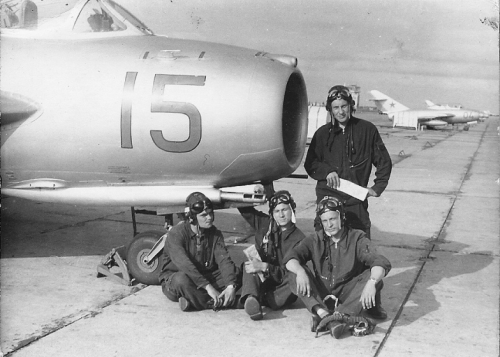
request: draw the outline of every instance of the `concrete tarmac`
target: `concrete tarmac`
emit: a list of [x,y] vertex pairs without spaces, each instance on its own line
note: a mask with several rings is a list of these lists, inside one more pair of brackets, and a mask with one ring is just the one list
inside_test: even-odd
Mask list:
[[[468,130],[418,131],[392,128],[386,116],[360,113],[360,117],[373,121],[377,126],[393,160],[393,170],[389,185],[380,198],[369,198],[372,223],[372,239],[394,267],[386,279],[381,301],[390,318],[376,326],[373,334],[360,338],[346,334],[338,341],[325,334],[315,338],[309,327],[309,313],[299,301],[281,312],[264,309],[263,321],[251,321],[243,310],[181,312],[178,306],[164,297],[159,286],[121,285],[107,278],[96,278],[96,266],[112,248],[125,244],[133,236],[129,207],[83,207],[32,202],[2,196],[0,335],[1,350],[5,356],[256,356],[264,355],[281,356],[499,356],[499,118],[494,116]],[[216,212],[216,226],[223,231],[233,259],[239,264],[243,261],[242,249],[253,243],[252,230],[233,208]],[[289,189],[297,202],[297,224],[306,233],[311,233],[315,207],[314,180],[285,178],[275,182],[275,189]],[[139,215],[139,232],[158,229],[164,224],[161,217]],[[301,166],[296,173],[305,173]]]

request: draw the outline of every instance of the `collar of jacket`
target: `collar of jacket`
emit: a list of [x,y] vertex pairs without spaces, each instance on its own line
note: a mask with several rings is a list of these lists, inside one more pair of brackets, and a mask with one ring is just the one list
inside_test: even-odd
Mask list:
[[294,224],[292,224],[291,228],[284,231],[281,231],[282,233],[283,240],[286,240],[296,229],[296,225]]
[[[337,242],[337,246],[340,246],[345,247],[347,243],[347,238],[349,234],[349,228],[345,226],[341,239]],[[320,229],[322,230],[316,232],[316,234],[319,240],[322,241],[326,239],[328,240],[329,244],[330,245],[336,242],[333,242],[330,237],[325,234],[323,229]]]
[[[190,224],[187,220],[184,224],[184,228],[190,238],[193,239],[197,235],[191,228],[191,222]],[[215,231],[216,228],[213,224],[211,228],[205,229],[200,228],[200,236],[204,236],[208,233]]]
[[276,223],[273,218],[273,224],[272,231],[270,231],[274,234],[283,233],[284,237],[283,239],[286,239],[289,235],[295,231],[296,227],[296,226],[293,222],[291,228],[284,231],[282,231],[277,223]]
[[[341,131],[342,131],[342,128],[340,126],[338,121],[334,119],[334,123],[330,123],[331,125],[331,130],[336,134]],[[358,120],[358,119],[351,115],[351,116],[345,128],[347,128],[346,129],[355,124]]]

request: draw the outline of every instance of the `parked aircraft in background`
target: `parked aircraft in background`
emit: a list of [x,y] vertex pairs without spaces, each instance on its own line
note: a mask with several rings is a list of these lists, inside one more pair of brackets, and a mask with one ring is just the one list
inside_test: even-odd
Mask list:
[[[460,105],[454,106],[435,104],[432,101],[426,100],[425,101],[428,107],[428,109],[442,110],[457,109],[462,109],[467,110]],[[473,110],[479,112],[479,120],[483,120],[490,116],[492,114],[488,111],[485,111]]]
[[438,110],[432,109],[412,110],[388,96],[376,90],[371,90],[369,93],[374,97],[370,100],[374,101],[379,111],[387,114],[390,120],[393,120],[393,126],[412,127],[418,129],[423,126],[430,127],[444,127],[450,124],[471,124],[477,122],[480,117],[480,113],[474,110],[456,109],[446,109]]
[[427,105],[428,109],[434,109],[438,110],[445,109],[461,109],[462,107],[461,105],[453,106],[446,105],[436,104],[429,100],[425,100],[425,101]]
[[2,194],[38,201],[95,205],[162,207],[164,213],[182,212],[188,193],[202,191],[218,208],[227,207],[236,202],[265,202],[265,195],[254,192],[254,183],[266,184],[292,173],[301,163],[307,137],[307,100],[306,87],[295,57],[273,54],[221,44],[183,40],[157,36],[123,7],[110,0],[81,0],[73,9],[50,21],[43,22],[33,17],[33,3],[20,8],[31,12],[16,19],[12,12],[1,33],[1,95],[2,127],[1,166]]

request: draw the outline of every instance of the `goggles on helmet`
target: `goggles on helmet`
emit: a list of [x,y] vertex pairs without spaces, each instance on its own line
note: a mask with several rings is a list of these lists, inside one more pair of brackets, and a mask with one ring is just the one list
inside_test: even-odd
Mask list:
[[190,208],[191,212],[195,214],[199,214],[208,209],[213,209],[213,206],[211,201],[207,200],[201,200],[191,204]]
[[341,203],[338,199],[334,197],[327,196],[324,198],[318,203],[316,211],[318,216],[320,216],[327,211],[337,211],[342,214],[342,212],[343,208]]
[[270,200],[269,207],[270,205],[270,210],[273,211],[279,204],[283,204],[282,203],[291,205],[293,201],[293,200],[290,195],[285,194],[281,194],[279,195],[273,196]]
[[337,99],[343,99],[348,101],[349,102],[351,101],[352,97],[349,91],[346,87],[340,86],[333,86],[329,91],[327,97],[327,101],[333,101]]

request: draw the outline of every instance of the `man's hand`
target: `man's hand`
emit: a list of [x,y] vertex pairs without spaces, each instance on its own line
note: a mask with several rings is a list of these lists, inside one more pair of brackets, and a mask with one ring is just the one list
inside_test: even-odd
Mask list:
[[264,272],[267,268],[268,264],[260,261],[258,260],[253,259],[250,261],[246,261],[245,264],[245,271],[250,274],[256,274],[254,273]]
[[340,179],[337,173],[336,172],[332,172],[328,174],[326,178],[327,184],[327,186],[331,188],[336,189],[340,186]]
[[225,288],[219,296],[219,298],[222,302],[222,306],[227,307],[231,307],[234,303],[236,294],[236,290],[233,285],[231,285]]
[[299,271],[297,274],[296,280],[297,286],[297,293],[299,294],[310,296],[311,288],[310,284],[309,279],[305,271]]
[[376,302],[375,299],[376,292],[375,281],[371,280],[369,280],[366,284],[361,294],[360,301],[364,309],[369,309],[373,307],[375,307]]
[[368,192],[367,197],[377,197],[379,196],[378,193],[373,190],[373,188],[368,188]]
[[214,303],[214,308],[216,308],[220,306],[222,302],[221,298],[220,300],[220,295],[218,291],[210,284],[208,284],[205,288],[210,297],[213,299]]

